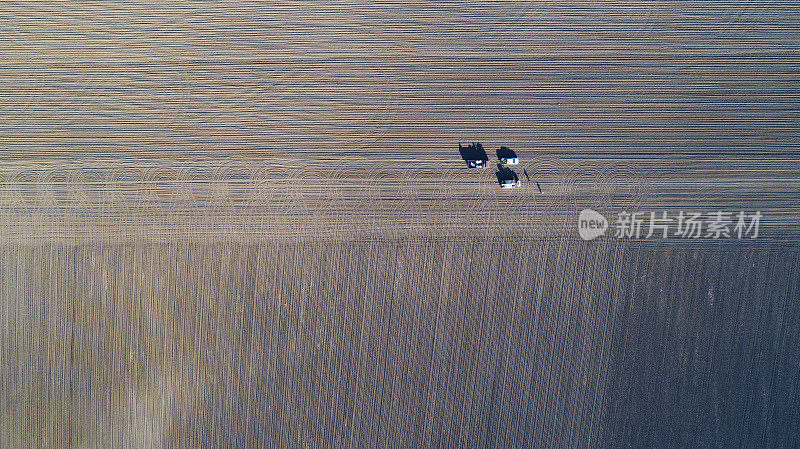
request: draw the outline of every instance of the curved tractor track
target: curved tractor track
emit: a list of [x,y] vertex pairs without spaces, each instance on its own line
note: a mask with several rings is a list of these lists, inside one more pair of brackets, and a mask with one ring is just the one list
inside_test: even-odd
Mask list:
[[[394,237],[422,232],[447,237],[510,234],[549,237],[574,234],[577,214],[586,207],[612,215],[621,211],[661,212],[761,210],[765,217],[763,235],[792,236],[794,214],[786,212],[793,207],[793,198],[779,196],[781,191],[798,190],[798,181],[792,178],[790,160],[778,156],[755,160],[743,157],[668,159],[653,157],[626,158],[539,154],[520,149],[521,165],[513,166],[523,183],[512,190],[499,189],[494,168],[469,170],[455,152],[442,148],[439,155],[402,158],[355,156],[322,161],[278,158],[266,153],[263,157],[228,157],[189,164],[175,159],[150,160],[148,166],[111,160],[20,161],[0,169],[4,189],[1,225],[10,239],[55,238],[121,239],[169,235],[178,238],[217,236],[236,239]],[[721,161],[749,175],[747,182],[712,169]],[[85,233],[89,224],[93,234]]]

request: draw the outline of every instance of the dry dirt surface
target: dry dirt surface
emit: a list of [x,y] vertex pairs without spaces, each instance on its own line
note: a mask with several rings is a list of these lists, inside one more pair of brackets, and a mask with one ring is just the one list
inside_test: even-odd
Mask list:
[[[135,2],[117,5],[38,2],[4,4],[0,17],[5,27],[0,48],[0,212],[0,230],[7,241],[52,239],[209,238],[245,239],[315,237],[407,236],[422,232],[448,236],[509,234],[573,235],[576,212],[587,207],[613,214],[623,210],[762,211],[764,236],[785,240],[798,239],[800,117],[798,113],[800,34],[798,2],[736,3],[630,2],[494,2],[485,7],[465,2],[395,4],[367,2],[217,2],[175,6]],[[522,188],[500,192],[493,171],[468,171],[457,150],[458,142],[482,141],[492,157],[501,144],[518,151]]]
[[438,446],[515,447],[710,447],[793,447],[797,441],[800,294],[800,263],[797,248],[678,245],[648,247],[607,240],[596,246],[574,241],[501,239],[452,242],[429,240],[394,242],[230,244],[70,245],[0,250],[2,305],[3,394],[0,398],[2,447],[415,447]]
[[[796,2],[434,2],[119,2],[5,2],[0,15],[0,447],[800,447],[800,351],[800,3]],[[612,219],[620,212],[762,212],[758,239],[624,239],[607,235],[589,243],[578,238],[577,215],[588,207]],[[519,189],[500,190],[494,169],[470,170],[460,157],[458,143],[482,142],[494,164],[496,148],[507,145],[519,155]]]

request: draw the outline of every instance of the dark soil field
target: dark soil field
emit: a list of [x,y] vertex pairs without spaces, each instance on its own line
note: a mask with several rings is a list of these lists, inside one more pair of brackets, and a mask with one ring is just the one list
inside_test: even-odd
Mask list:
[[107,447],[119,444],[138,447],[422,447],[426,446],[661,447],[794,447],[800,440],[796,424],[800,333],[800,263],[797,246],[683,245],[650,246],[615,242],[497,240],[241,244],[168,244],[5,247],[0,251],[2,308],[3,394],[0,400],[3,447]]
[[[797,1],[641,2],[464,2],[268,1],[86,3],[38,1],[0,5],[0,448],[392,447],[800,447],[800,20]],[[617,238],[611,231],[593,241],[580,240],[577,217],[588,208],[612,220],[620,213],[762,213],[758,238]],[[511,168],[522,184],[516,189],[500,189],[495,168],[499,147],[508,146],[521,160]],[[459,146],[481,141],[493,167],[469,170]]]

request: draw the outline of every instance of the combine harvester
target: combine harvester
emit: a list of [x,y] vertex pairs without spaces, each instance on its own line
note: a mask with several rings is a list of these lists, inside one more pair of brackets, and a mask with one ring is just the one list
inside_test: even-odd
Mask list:
[[498,167],[498,171],[496,174],[498,182],[501,188],[506,189],[510,189],[518,187],[521,185],[518,175],[514,171],[507,167],[503,167],[502,165]]
[[486,153],[483,147],[480,143],[473,143],[468,146],[463,146],[459,142],[459,152],[469,168],[482,169],[490,167],[490,162]]
[[501,181],[501,188],[503,188],[507,189],[519,187],[521,183],[519,179],[509,179]]
[[516,165],[520,162],[515,152],[509,148],[502,145],[497,151],[497,156],[501,164],[508,165]]
[[490,166],[490,162],[491,161],[487,160],[475,159],[477,160],[467,160],[468,167],[470,168],[474,168],[478,169],[487,168]]
[[512,170],[506,168],[498,172],[498,181],[501,188],[508,189],[519,187],[521,184],[517,174]]

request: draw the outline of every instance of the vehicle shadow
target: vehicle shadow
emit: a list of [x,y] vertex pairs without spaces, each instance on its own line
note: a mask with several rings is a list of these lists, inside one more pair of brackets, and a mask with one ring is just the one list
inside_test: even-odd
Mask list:
[[515,152],[509,148],[504,146],[501,146],[496,152],[497,158],[500,160],[507,158],[517,158],[517,156]]
[[518,176],[515,171],[505,166],[498,164],[498,170],[496,173],[497,180],[499,185],[503,186],[504,182],[509,181],[513,181],[515,182],[519,180]]
[[479,143],[473,143],[467,146],[463,146],[459,142],[459,151],[463,160],[465,161],[474,160],[488,160],[488,156],[483,146]]

